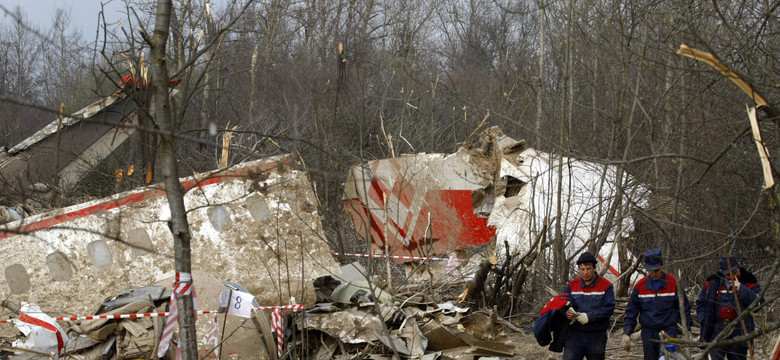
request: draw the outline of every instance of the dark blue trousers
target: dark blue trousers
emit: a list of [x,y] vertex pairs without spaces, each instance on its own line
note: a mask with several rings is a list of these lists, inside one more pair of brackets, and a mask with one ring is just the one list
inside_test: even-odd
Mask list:
[[644,357],[645,360],[657,360],[660,356],[660,350],[663,344],[659,343],[660,338],[659,334],[662,330],[666,332],[670,337],[677,337],[677,326],[664,329],[659,330],[642,327],[641,333]]
[[606,331],[588,332],[577,331],[571,330],[565,340],[563,356],[562,360],[581,360],[585,358],[588,360],[604,360],[605,356],[607,337]]
[[714,349],[709,355],[712,360],[721,360],[725,359],[732,360],[747,360],[747,355],[748,347],[747,343],[741,343]]
[[[709,354],[712,360],[722,360],[726,359],[731,360],[747,360],[747,353],[749,349],[747,342],[740,343],[726,346],[720,348],[716,348]],[[715,335],[719,334],[724,329],[725,325],[720,323],[715,325]],[[737,331],[729,337],[729,339],[742,334],[741,330],[738,325]]]

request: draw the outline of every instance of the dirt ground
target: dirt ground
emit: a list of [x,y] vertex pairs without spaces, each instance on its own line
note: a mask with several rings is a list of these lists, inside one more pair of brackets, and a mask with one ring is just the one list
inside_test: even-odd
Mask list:
[[[523,332],[516,332],[505,328],[506,335],[515,345],[515,355],[512,359],[543,360],[553,360],[562,358],[562,353],[557,353],[550,351],[545,347],[539,346],[533,334],[532,330],[521,329]],[[606,359],[643,359],[641,340],[636,340],[632,342],[630,352],[626,352],[621,345],[621,331],[611,332],[607,344]],[[769,359],[773,345],[773,340],[778,338],[776,333],[760,338],[755,342],[754,359]],[[693,354],[701,352],[696,348],[693,352]]]
[[[523,330],[523,332],[515,332],[509,329],[505,329],[506,334],[515,345],[515,355],[513,359],[542,360],[553,360],[562,358],[562,353],[558,353],[550,351],[545,347],[539,346],[533,334],[532,330]],[[631,353],[624,351],[620,343],[620,331],[610,334],[607,346],[607,359],[642,359],[641,341],[636,341],[632,346]]]

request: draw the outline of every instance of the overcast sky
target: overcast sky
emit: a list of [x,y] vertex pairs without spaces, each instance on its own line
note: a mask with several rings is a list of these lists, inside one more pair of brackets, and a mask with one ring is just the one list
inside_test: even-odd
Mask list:
[[[7,10],[12,11],[18,6],[22,8],[23,12],[26,14],[29,25],[36,27],[44,32],[50,28],[51,20],[57,8],[61,8],[70,13],[71,21],[71,26],[80,30],[85,39],[94,39],[98,18],[98,14],[101,8],[101,2],[106,12],[106,21],[113,22],[123,17],[120,11],[124,10],[123,3],[119,0],[0,0],[0,4],[4,6]],[[0,10],[0,22],[7,23],[10,19],[5,13]]]

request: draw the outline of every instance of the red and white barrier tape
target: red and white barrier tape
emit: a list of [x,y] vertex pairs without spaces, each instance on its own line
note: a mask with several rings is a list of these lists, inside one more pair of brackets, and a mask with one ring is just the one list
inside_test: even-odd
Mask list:
[[215,313],[213,316],[212,323],[208,332],[207,337],[207,344],[214,346],[213,354],[215,358],[220,358],[219,354],[220,348],[219,344],[220,340],[217,315]]
[[191,295],[192,289],[192,277],[190,273],[181,273],[177,272],[175,275],[174,286],[173,292],[180,295]]
[[252,310],[258,310],[277,309],[287,309],[298,310],[303,309],[303,304],[293,304],[295,305],[274,306],[267,306],[253,307]]
[[283,352],[283,332],[284,334],[281,310],[277,308],[272,313],[271,328],[273,332],[276,332],[277,336],[277,354],[280,359]]
[[[90,320],[105,319],[120,319],[131,318],[154,317],[165,317],[169,315],[169,312],[163,312],[159,313],[153,313],[131,314],[107,315],[81,316],[83,317],[62,317],[54,319],[60,321],[70,320],[71,321]],[[197,314],[202,314],[217,313],[217,311],[211,310],[207,310],[205,311],[196,311]],[[9,320],[2,320],[1,322],[6,322]]]
[[[169,347],[169,345],[172,340],[173,333],[178,325],[178,308],[176,296],[192,296],[193,309],[197,309],[196,294],[194,286],[192,282],[192,274],[185,272],[176,272],[174,281],[172,285],[172,293],[170,297],[169,313],[157,351],[158,358],[163,358]],[[195,320],[197,320],[197,310],[195,313]]]
[[[169,312],[162,312],[158,313],[148,313],[128,314],[106,315],[81,316],[77,317],[60,317],[54,319],[57,321],[78,321],[87,320],[110,319],[125,319],[132,318],[155,317],[165,317],[169,315]],[[288,309],[299,310],[303,309],[303,304],[295,304],[297,305],[274,306],[264,306],[253,308],[253,310],[280,309]],[[195,314],[213,314],[220,313],[216,310],[205,310],[201,311],[196,311]],[[7,323],[11,322],[11,319],[7,319],[3,320],[0,320],[0,323]]]
[[441,261],[445,261],[449,260],[448,258],[432,257],[426,257],[404,256],[393,255],[375,254],[374,255],[368,254],[344,253],[337,253],[335,252],[331,255],[339,255],[360,257],[389,258],[401,259],[412,260],[426,260]]
[[456,268],[459,266],[459,262],[455,253],[450,253],[449,256],[447,265],[446,265],[444,274],[439,281],[440,283],[444,283],[452,281],[455,279],[454,273]]

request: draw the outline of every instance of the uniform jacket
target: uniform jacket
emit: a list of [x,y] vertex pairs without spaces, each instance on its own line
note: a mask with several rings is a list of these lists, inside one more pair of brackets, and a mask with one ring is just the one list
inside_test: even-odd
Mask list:
[[610,318],[614,311],[616,303],[612,283],[597,274],[594,280],[590,285],[586,286],[581,276],[569,282],[564,292],[570,294],[570,300],[575,311],[580,312],[585,312],[588,317],[588,323],[584,325],[576,321],[572,326],[572,330],[589,332],[602,331],[607,330],[610,325]]
[[534,323],[534,335],[539,345],[543,346],[550,345],[549,350],[560,353],[563,349],[563,343],[569,328],[569,321],[566,317],[566,312],[570,305],[568,292],[553,297],[546,305]]
[[[671,274],[664,273],[660,280],[661,284],[657,292],[653,290],[651,278],[647,275],[637,282],[632,292],[625,311],[626,316],[624,330],[624,334],[629,334],[635,330],[638,315],[641,327],[659,331],[675,326],[680,322],[679,303],[679,298],[677,290],[677,279]],[[685,314],[689,330],[692,323],[690,312],[690,304],[687,297],[683,296]]]
[[[715,328],[719,321],[718,314],[719,310],[724,307],[734,307],[736,310],[736,303],[733,291],[728,290],[730,284],[720,272],[719,272],[708,277],[706,285],[702,289],[696,302],[697,315],[701,326],[701,336],[703,341],[710,341],[716,337]],[[738,291],[738,296],[740,309],[744,309],[752,303],[757,297],[761,290],[754,275],[741,267],[739,279],[741,285]],[[744,318],[747,331],[750,332],[755,329],[755,324],[752,316],[748,314]],[[735,328],[735,335],[743,335],[743,330],[740,325]]]

